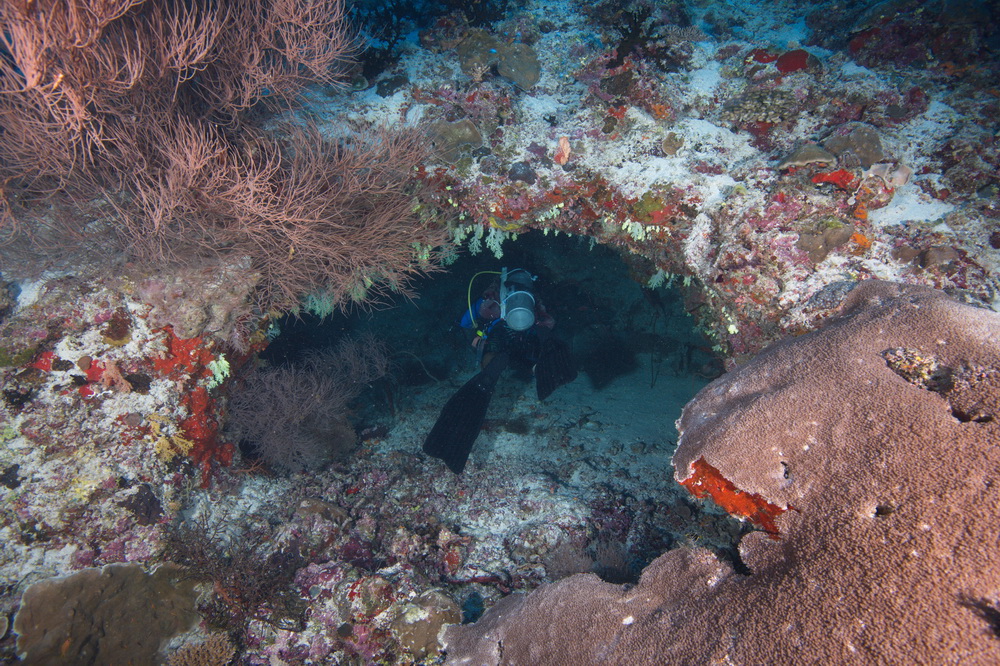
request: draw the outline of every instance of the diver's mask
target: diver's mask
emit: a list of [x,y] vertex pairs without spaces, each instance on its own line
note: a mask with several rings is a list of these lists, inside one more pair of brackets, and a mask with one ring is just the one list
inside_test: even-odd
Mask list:
[[532,292],[533,283],[536,278],[524,269],[516,269],[510,270],[503,268],[501,273],[500,290],[501,317],[512,331],[524,331],[532,327],[535,322],[535,299]]

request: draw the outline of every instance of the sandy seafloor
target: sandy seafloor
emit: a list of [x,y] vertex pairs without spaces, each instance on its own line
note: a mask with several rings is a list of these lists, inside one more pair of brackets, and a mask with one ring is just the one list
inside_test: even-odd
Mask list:
[[[658,312],[608,253],[588,262],[587,241],[580,241],[552,278],[570,282],[577,262],[582,293],[603,298],[604,302],[552,302],[558,332],[570,339],[581,360],[599,358],[601,346],[630,341],[630,368],[596,389],[587,372],[540,404],[529,382],[508,376],[501,382],[465,473],[460,478],[418,451],[442,404],[473,372],[465,342],[448,332],[461,310],[466,282],[476,268],[497,269],[525,256],[509,250],[520,241],[498,232],[489,247],[424,283],[423,298],[372,314],[335,315],[341,330],[382,334],[395,354],[399,380],[388,403],[383,389],[371,388],[354,406],[357,429],[382,427],[365,439],[352,462],[320,472],[287,477],[248,473],[240,463],[220,471],[211,488],[169,494],[185,517],[270,525],[277,545],[314,529],[331,535],[327,555],[299,572],[295,585],[309,606],[304,631],[284,631],[259,620],[251,623],[241,663],[372,663],[415,658],[399,650],[395,620],[402,606],[429,588],[440,589],[461,607],[475,592],[489,604],[511,590],[527,589],[571,571],[601,568],[595,545],[614,543],[625,549],[609,575],[631,577],[662,550],[687,542],[708,545],[725,557],[747,526],[692,498],[675,482],[670,459],[677,436],[674,424],[686,402],[718,372],[710,347],[667,285],[654,289],[667,304]],[[780,178],[774,164],[798,144],[815,138],[820,123],[804,110],[766,152],[718,119],[720,101],[733,94],[739,83],[722,75],[717,52],[728,45],[786,50],[802,47],[810,36],[803,17],[814,8],[790,2],[706,4],[690,10],[701,20],[710,9],[738,17],[743,23],[724,38],[694,42],[690,70],[664,74],[660,83],[683,111],[675,123],[663,124],[634,106],[627,111],[628,129],[612,142],[588,132],[596,123],[585,85],[572,78],[584,57],[601,48],[600,39],[569,3],[534,1],[519,10],[556,23],[534,46],[541,64],[541,80],[528,92],[511,91],[517,119],[493,151],[517,160],[532,142],[551,147],[558,136],[572,136],[574,167],[599,173],[628,197],[667,184],[683,189],[709,211],[763,207],[768,189]],[[1000,303],[1000,254],[987,240],[996,223],[962,213],[969,199],[930,196],[943,185],[930,151],[967,122],[950,104],[946,91],[935,90],[926,112],[879,132],[889,160],[909,166],[915,175],[869,216],[872,250],[862,256],[836,252],[814,267],[787,264],[777,301],[788,307],[783,326],[803,319],[801,305],[826,286],[849,275],[954,286],[951,275],[915,276],[913,266],[892,259],[894,229],[918,229],[956,247],[979,269],[961,286]],[[357,92],[310,91],[300,112],[333,136],[352,123],[416,122],[433,115],[433,105],[414,101],[408,91],[466,84],[453,52],[422,49],[413,34],[394,73],[406,73],[410,87],[384,98],[373,88]],[[0,572],[8,590],[3,609],[10,619],[23,583],[113,561],[100,556],[78,557],[87,548],[69,533],[50,542],[14,543],[12,523],[3,525]],[[899,73],[859,67],[844,54],[810,46],[806,49],[823,64],[823,84],[802,78],[802,88],[877,90],[895,86]],[[68,473],[40,455],[27,455],[25,439],[4,435],[4,467],[17,458],[21,478],[49,478]],[[708,217],[700,215],[682,248],[691,274],[709,280]],[[155,396],[110,395],[98,409],[109,415],[158,410]],[[342,583],[385,584],[383,603],[359,609]],[[118,561],[156,562],[155,549],[126,544]],[[669,131],[684,138],[684,146],[674,158],[654,150]],[[99,463],[81,464],[102,479],[118,466],[112,454],[98,453]],[[108,353],[94,335],[72,346],[73,356]],[[561,544],[570,544],[585,559],[557,565],[551,558]],[[409,355],[418,355],[441,381],[418,380]],[[167,474],[154,464],[127,462],[122,468],[154,470],[162,477],[149,480],[159,494]],[[302,514],[303,502],[324,502],[336,519]],[[155,542],[155,531],[124,524],[125,534]],[[463,183],[481,180],[480,162],[464,165]],[[36,292],[25,284],[17,307],[28,309]],[[550,162],[535,169],[557,182],[556,166]],[[633,246],[650,230],[627,227]],[[137,335],[132,347],[153,341],[148,331]],[[545,264],[543,240],[530,259]],[[10,655],[14,637],[9,630],[3,643]],[[7,503],[27,491],[9,488]],[[725,168],[693,170],[707,163]],[[468,196],[490,197],[488,188]],[[347,624],[355,633],[336,634]]]

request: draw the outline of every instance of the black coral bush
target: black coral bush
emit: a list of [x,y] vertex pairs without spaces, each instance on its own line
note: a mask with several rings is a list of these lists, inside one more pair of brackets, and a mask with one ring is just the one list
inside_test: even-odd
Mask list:
[[344,459],[352,453],[356,445],[355,431],[348,420],[348,403],[370,383],[388,373],[388,354],[383,344],[369,337],[346,339],[331,351],[315,355],[300,363],[279,367],[254,370],[242,382],[230,401],[228,428],[233,437],[242,441],[245,449],[279,472],[292,473],[319,468],[331,461]]

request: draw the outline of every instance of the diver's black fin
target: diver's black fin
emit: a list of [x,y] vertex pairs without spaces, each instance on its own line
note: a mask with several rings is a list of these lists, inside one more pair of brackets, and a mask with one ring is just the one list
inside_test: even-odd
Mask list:
[[539,400],[545,400],[556,388],[574,380],[577,376],[577,370],[568,345],[557,337],[547,337],[542,343],[539,359],[535,368],[535,377],[537,396]]
[[508,358],[506,353],[500,353],[495,356],[484,369],[462,386],[445,404],[436,422],[423,445],[423,451],[429,455],[441,459],[455,474],[462,474],[475,440],[481,430],[492,395],[498,379],[507,364]]

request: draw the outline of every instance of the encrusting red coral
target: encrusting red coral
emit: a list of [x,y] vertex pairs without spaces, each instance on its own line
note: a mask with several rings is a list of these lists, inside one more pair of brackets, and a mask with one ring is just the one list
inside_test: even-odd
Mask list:
[[[202,474],[202,484],[205,488],[211,481],[212,461],[225,465],[231,464],[235,448],[230,444],[220,442],[218,436],[219,421],[216,411],[216,401],[205,386],[193,385],[181,400],[181,404],[188,409],[188,415],[179,424],[185,438],[194,443],[190,456],[198,465]],[[164,328],[166,336],[167,352],[160,358],[152,359],[153,367],[163,375],[182,381],[187,385],[193,384],[192,380],[211,376],[210,363],[215,360],[215,356],[201,337],[181,339],[174,332],[171,326]]]
[[202,473],[202,485],[206,488],[211,478],[211,464],[213,460],[223,465],[231,464],[235,450],[232,444],[220,442],[218,438],[218,420],[216,414],[215,402],[205,387],[198,386],[183,397],[182,402],[189,410],[189,416],[180,422],[180,426],[186,438],[195,443],[190,455],[200,468]]
[[758,494],[747,493],[740,490],[732,483],[722,476],[719,470],[707,463],[702,457],[691,465],[691,475],[686,479],[679,482],[696,497],[701,498],[709,497],[716,503],[732,515],[747,519],[764,529],[767,534],[773,538],[778,539],[779,531],[774,521],[777,516],[787,510],[769,502]]
[[853,189],[857,183],[857,179],[854,174],[847,170],[843,169],[839,169],[834,171],[817,173],[812,178],[812,182],[817,184],[826,183],[830,183],[841,189],[846,190]]
[[54,352],[50,350],[41,353],[29,363],[28,362],[27,367],[34,368],[46,372],[50,372],[52,369],[52,363],[55,358]]
[[167,376],[185,372],[194,376],[206,376],[211,373],[207,369],[208,364],[214,359],[212,352],[205,348],[203,340],[198,337],[182,339],[175,334],[172,328],[168,326],[164,329],[166,336],[167,353],[161,358],[153,359],[153,367],[163,375]]
[[776,66],[779,71],[783,73],[790,73],[801,70],[806,69],[809,63],[810,54],[806,51],[801,49],[797,49],[781,54],[776,60]]

